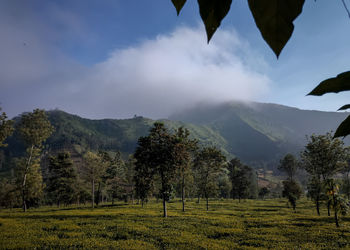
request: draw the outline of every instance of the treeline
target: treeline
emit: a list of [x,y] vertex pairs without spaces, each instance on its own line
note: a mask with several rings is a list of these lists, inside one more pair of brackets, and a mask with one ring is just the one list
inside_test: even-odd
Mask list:
[[294,156],[288,153],[280,162],[279,169],[286,174],[287,179],[283,181],[283,188],[282,195],[288,199],[294,210],[296,209],[297,201],[304,192],[296,177],[299,170],[309,178],[305,188],[306,196],[314,202],[317,214],[320,215],[320,209],[321,205],[325,204],[327,208],[327,214],[331,217],[331,210],[333,210],[336,227],[339,227],[339,214],[345,215],[348,214],[350,194],[350,151],[349,147],[345,147],[342,140],[332,137],[331,132],[324,135],[313,135],[307,138],[308,142],[304,149],[300,154],[299,160]]
[[[143,205],[152,197],[163,202],[163,215],[167,218],[167,203],[179,196],[182,202],[182,211],[186,210],[186,199],[205,199],[206,209],[209,210],[209,199],[214,198],[253,199],[259,197],[264,199],[272,191],[265,187],[258,190],[258,177],[256,172],[236,158],[228,160],[221,151],[214,147],[206,147],[199,145],[198,141],[192,138],[188,130],[182,127],[170,131],[163,123],[155,122],[148,135],[139,138],[135,152],[124,160],[119,152],[108,152],[100,150],[96,152],[88,151],[83,154],[81,166],[77,169],[68,152],[60,152],[50,155],[43,151],[43,143],[54,131],[43,110],[36,109],[31,113],[23,114],[14,127],[13,121],[8,120],[4,112],[0,117],[0,147],[6,147],[5,140],[15,130],[21,137],[26,146],[26,155],[13,160],[15,167],[14,178],[1,178],[0,183],[0,207],[23,207],[24,212],[29,207],[48,205],[66,206],[72,204],[91,203],[93,208],[103,202],[109,202],[113,204],[116,199]],[[298,159],[289,153],[280,162],[278,169],[286,174],[286,178],[282,183],[280,194],[288,200],[295,211],[297,206],[297,200],[304,194],[315,203],[316,212],[320,216],[320,207],[325,204],[330,217],[333,210],[336,225],[339,226],[339,214],[345,215],[348,211],[350,194],[350,151],[340,139],[334,139],[330,133],[324,135],[312,135]],[[307,184],[303,186],[298,182],[297,173],[308,178]]]
[[139,138],[137,150],[125,160],[119,152],[112,152],[100,151],[94,152],[88,151],[83,154],[81,166],[77,168],[68,152],[59,152],[49,156],[43,149],[43,142],[52,134],[53,129],[46,116],[44,110],[38,110],[22,115],[19,122],[13,127],[13,122],[6,119],[5,113],[3,119],[6,129],[2,129],[3,136],[1,142],[15,130],[21,137],[27,148],[25,156],[13,159],[15,172],[13,178],[2,178],[0,182],[0,207],[23,207],[24,212],[29,207],[37,207],[41,205],[54,205],[61,206],[91,202],[92,206],[98,205],[102,202],[113,202],[117,199],[134,202],[135,199],[142,204],[146,203],[150,197],[163,200],[163,204],[177,197],[181,197],[184,212],[186,198],[206,199],[207,209],[209,205],[209,198],[214,197],[241,199],[248,198],[257,198],[258,193],[257,178],[255,171],[251,168],[243,164],[237,159],[232,159],[229,163],[221,151],[213,147],[200,147],[197,141],[190,138],[190,132],[186,129],[181,127],[171,132],[161,123],[155,123],[148,136]]

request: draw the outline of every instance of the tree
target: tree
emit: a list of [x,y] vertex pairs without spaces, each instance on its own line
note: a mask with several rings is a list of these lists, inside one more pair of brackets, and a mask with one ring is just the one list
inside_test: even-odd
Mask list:
[[[139,138],[138,142],[138,146],[135,152],[134,156],[136,160],[136,176],[137,190],[142,198],[140,200],[145,199],[150,189],[149,183],[144,183],[156,173],[160,178],[161,185],[160,190],[160,195],[163,201],[163,213],[164,217],[167,217],[166,201],[168,201],[172,191],[172,185],[171,181],[175,178],[176,168],[174,160],[174,155],[175,137],[169,133],[163,123],[155,122],[153,127],[152,127],[148,136]],[[140,187],[147,188],[143,191],[139,189]]]
[[320,203],[322,196],[322,189],[323,182],[331,178],[344,167],[344,161],[346,160],[346,156],[342,141],[338,139],[333,139],[331,134],[327,133],[326,135],[313,135],[308,139],[308,143],[305,147],[305,151],[301,152],[302,165],[304,169],[308,172],[311,177],[311,184],[310,182],[312,196],[309,196],[316,202],[316,209],[319,216],[320,214],[319,209]]
[[128,160],[125,164],[125,172],[126,190],[126,196],[127,194],[130,199],[131,197],[132,204],[134,203],[135,185],[134,179],[135,173],[135,160],[133,156],[134,155],[129,155],[129,159]]
[[20,202],[18,190],[13,180],[5,178],[2,178],[0,181],[0,207],[7,207],[12,208],[15,206],[20,205]]
[[197,148],[197,141],[189,139],[190,134],[188,129],[181,127],[176,130],[175,134],[176,140],[174,147],[173,155],[176,168],[178,173],[178,177],[180,181],[181,190],[182,210],[184,213],[185,209],[185,196],[186,178],[190,173],[193,155],[193,154]]
[[[107,165],[106,171],[103,177],[103,182],[106,183],[107,188],[107,192],[109,196],[112,200],[112,204],[114,204],[114,198],[117,198],[120,191],[121,193],[122,189],[122,185],[125,181],[125,163],[121,157],[121,155],[119,151],[118,150],[115,154],[114,159],[113,159],[109,156],[107,152],[101,152],[99,153],[103,155],[102,159],[103,158]],[[99,185],[99,191],[101,186],[102,185]],[[101,191],[97,192],[100,193]]]
[[[22,138],[27,145],[26,156],[23,163],[22,160],[20,166],[22,167],[21,171],[22,177],[22,182],[21,186],[23,207],[24,213],[27,208],[26,202],[27,182],[27,177],[31,173],[35,176],[40,173],[36,170],[31,171],[31,167],[40,169],[40,160],[42,145],[43,142],[53,133],[54,129],[47,118],[44,110],[36,109],[31,113],[23,114],[17,128]],[[40,178],[42,182],[42,177],[37,177]]]
[[296,174],[298,166],[298,162],[294,156],[295,155],[290,154],[286,154],[284,158],[280,160],[280,165],[278,166],[278,170],[279,170],[286,173],[288,177],[288,180],[294,180],[294,177]]
[[85,179],[91,183],[91,188],[92,204],[92,208],[94,208],[95,200],[95,186],[101,179],[105,171],[106,164],[105,163],[101,157],[97,154],[90,151],[89,151],[83,156],[85,163],[83,167],[84,171]]
[[200,192],[206,199],[206,206],[207,212],[209,209],[209,197],[216,194],[218,188],[217,185],[217,177],[221,171],[224,164],[226,160],[222,152],[214,147],[206,147],[199,151],[196,157],[194,162],[194,166],[196,173],[196,180],[198,188]]
[[135,167],[135,177],[134,175],[135,189],[136,195],[141,201],[141,206],[144,207],[144,203],[146,202],[149,195],[151,191],[153,184],[153,171],[147,165],[143,164],[140,162],[136,162]]
[[333,179],[329,179],[325,181],[325,184],[327,195],[329,199],[331,206],[332,207],[334,212],[335,220],[336,227],[339,227],[339,223],[338,214],[341,213],[345,216],[347,214],[349,205],[348,206],[348,201],[342,197],[339,193],[339,187]]
[[[26,157],[23,157],[15,159],[16,168],[15,177],[16,184],[22,199],[22,207],[23,205],[23,199],[25,203],[25,208],[24,213],[28,207],[38,207],[43,199],[44,189],[44,185],[43,180],[40,163],[40,150],[34,150],[33,153],[31,162],[28,169],[26,169],[26,165],[27,161]],[[23,183],[23,178],[26,173],[26,179],[25,188],[22,187]]]
[[61,153],[58,153],[57,156],[51,156],[49,160],[49,176],[46,189],[49,195],[49,201],[56,203],[58,207],[63,203],[67,205],[73,202],[77,192],[76,181],[77,183],[77,174],[72,161],[69,153],[65,152]]
[[300,186],[296,181],[287,179],[289,180],[287,180],[283,181],[283,187],[282,196],[287,198],[290,203],[292,205],[294,212],[296,209],[296,202],[300,197],[302,193],[301,187]]
[[252,172],[251,168],[243,164],[237,159],[232,159],[228,165],[229,165],[230,177],[232,185],[231,195],[233,199],[238,198],[240,203],[242,198],[247,198],[249,194],[250,176]]
[[[10,136],[13,132],[14,128],[13,127],[13,121],[11,120],[7,120],[7,116],[5,112],[2,112],[0,115],[0,147],[5,147],[8,145],[3,143],[9,135]],[[1,113],[1,109],[2,110],[0,106],[0,111]]]
[[[257,27],[260,31],[262,36],[278,58],[282,50],[292,35],[294,28],[293,21],[301,14],[305,0],[248,0],[250,10],[253,15]],[[232,0],[213,1],[209,0],[198,0],[200,14],[205,26],[208,40],[208,43],[215,32],[230,9]],[[328,93],[336,93],[350,90],[350,71],[348,71],[337,75],[337,76],[323,81],[307,95],[314,95],[319,96]],[[350,114],[339,126],[336,131],[334,137],[346,136],[350,134]],[[172,0],[178,15],[187,0]],[[350,103],[341,107],[339,110],[345,110],[350,108]],[[344,6],[350,17],[348,8],[343,0]]]
[[341,187],[341,191],[348,197],[346,198],[350,200],[350,160],[349,147],[347,147],[346,150],[347,156],[347,160],[342,171],[343,175],[342,185]]
[[265,196],[269,194],[270,192],[270,190],[266,187],[264,187],[260,189],[259,194],[258,194],[260,198],[264,200]]

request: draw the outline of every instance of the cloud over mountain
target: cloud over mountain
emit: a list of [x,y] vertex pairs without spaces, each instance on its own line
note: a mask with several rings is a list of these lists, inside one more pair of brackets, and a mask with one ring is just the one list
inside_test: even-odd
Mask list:
[[[55,39],[62,43],[65,40],[59,40],[59,36],[79,39],[83,44],[88,32],[81,20],[70,13],[52,6],[51,22],[45,23],[24,6],[22,16],[16,19],[9,8],[2,15],[0,50],[3,55],[0,60],[0,82],[1,86],[0,101],[10,116],[39,107],[49,109],[58,108],[92,118],[117,117],[129,117],[135,114],[156,118],[166,117],[172,113],[200,102],[222,102],[237,99],[244,100],[257,99],[268,92],[269,78],[261,72],[266,65],[259,55],[255,54],[246,42],[242,40],[234,30],[219,30],[208,46],[203,28],[180,27],[167,34],[162,34],[152,39],[144,40],[133,46],[112,51],[104,61],[88,66],[83,65],[62,50]],[[62,29],[52,30],[52,23],[59,24]]]

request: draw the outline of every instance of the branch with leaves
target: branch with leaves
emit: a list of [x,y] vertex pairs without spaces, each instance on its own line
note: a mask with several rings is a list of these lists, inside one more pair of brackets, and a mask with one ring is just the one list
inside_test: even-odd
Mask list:
[[[305,0],[248,0],[249,7],[258,28],[263,38],[273,51],[278,58],[281,52],[293,34],[294,28],[294,20],[301,14]],[[231,6],[232,0],[198,0],[199,9],[200,15],[204,23],[207,35],[208,43],[223,20],[230,10]],[[307,95],[313,95],[320,96],[327,93],[336,93],[350,90],[350,71],[342,73],[335,77],[323,81]],[[344,137],[350,134],[350,115],[339,125],[333,137]],[[178,15],[185,4],[187,0],[172,0]],[[350,18],[349,9],[343,0],[342,1],[345,9]],[[350,104],[342,106],[339,110],[344,110],[350,108]]]

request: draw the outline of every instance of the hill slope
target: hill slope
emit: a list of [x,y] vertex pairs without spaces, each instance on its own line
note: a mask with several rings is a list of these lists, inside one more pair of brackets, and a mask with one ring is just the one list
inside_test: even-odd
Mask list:
[[[257,167],[273,168],[282,156],[288,152],[296,153],[302,149],[306,141],[305,135],[309,135],[313,133],[322,134],[334,129],[348,115],[344,113],[308,111],[274,104],[254,103],[248,104],[233,102],[220,105],[202,105],[170,116],[168,120],[162,120],[171,130],[183,125],[190,130],[192,136],[200,141],[204,145],[214,145],[221,149],[229,157],[237,156],[245,162]],[[137,139],[147,134],[155,120],[141,117],[120,120],[114,119],[92,120],[69,114],[62,111],[55,110],[47,112],[50,121],[56,129],[55,133],[46,141],[46,148],[52,152],[64,150],[69,150],[78,158],[86,149],[114,151],[119,150],[125,155],[133,153],[137,144]],[[8,139],[9,147],[4,149],[2,154],[5,159],[21,155],[25,150],[16,133]]]

